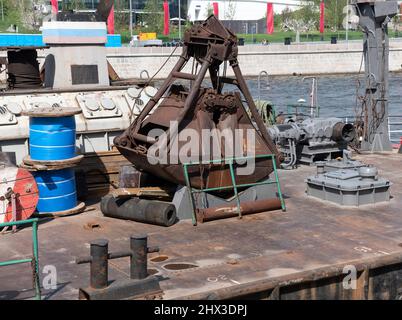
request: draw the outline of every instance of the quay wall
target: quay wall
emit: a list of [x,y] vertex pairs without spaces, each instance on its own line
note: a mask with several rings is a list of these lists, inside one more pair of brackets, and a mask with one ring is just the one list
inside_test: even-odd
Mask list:
[[[318,74],[334,74],[355,73],[359,72],[362,61],[362,41],[352,41],[347,44],[343,43],[334,44],[324,43],[305,43],[288,45],[272,44],[267,46],[255,45],[239,46],[239,60],[242,71],[245,76],[257,76],[263,69],[271,75]],[[150,76],[154,75],[170,55],[172,56],[155,78],[160,79],[166,78],[176,62],[182,49],[178,48],[172,55],[173,48],[134,48],[123,47],[121,48],[108,48],[108,60],[121,78],[139,77],[142,70],[147,70]],[[402,71],[402,40],[390,40],[390,56],[389,60],[390,72]],[[189,63],[185,70],[190,72],[192,67]],[[233,75],[230,69],[227,75]],[[364,71],[364,63],[361,70]]]

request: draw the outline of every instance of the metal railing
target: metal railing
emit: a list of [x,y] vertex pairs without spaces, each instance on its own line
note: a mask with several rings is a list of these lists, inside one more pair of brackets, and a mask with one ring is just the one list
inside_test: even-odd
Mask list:
[[400,143],[402,135],[402,115],[400,116],[389,116],[388,119],[388,129],[390,141],[394,143]]
[[0,267],[13,265],[26,263],[30,263],[32,267],[33,279],[34,286],[35,292],[35,300],[41,300],[41,296],[39,276],[39,264],[38,241],[38,224],[39,218],[32,219],[12,222],[0,223],[0,229],[7,227],[24,225],[28,225],[28,224],[32,225],[32,250],[33,252],[32,257],[24,259],[19,259],[11,260],[0,262]]
[[[221,159],[191,162],[183,164],[183,168],[187,187],[190,193],[190,199],[192,210],[192,222],[195,227],[197,224],[196,211],[195,202],[193,196],[196,192],[197,193],[226,190],[233,190],[235,195],[238,214],[240,219],[242,217],[240,200],[238,190],[240,188],[251,187],[261,185],[275,184],[277,187],[278,196],[280,200],[282,210],[286,212],[286,207],[280,185],[279,177],[277,171],[275,155],[273,154],[267,154],[265,155],[258,155],[246,157],[237,157]],[[232,184],[231,186],[226,186],[210,188],[194,189],[191,185],[188,169],[189,167],[198,165],[208,165],[211,164],[224,164],[229,166]],[[274,180],[268,179],[267,181],[244,184],[237,184],[235,178],[234,163],[238,161],[263,159],[265,158],[272,160]]]
[[[391,143],[395,143],[399,144],[402,136],[402,115],[392,115],[388,116],[388,132]],[[343,118],[346,123],[349,123],[353,124],[355,120],[355,116],[347,116]]]

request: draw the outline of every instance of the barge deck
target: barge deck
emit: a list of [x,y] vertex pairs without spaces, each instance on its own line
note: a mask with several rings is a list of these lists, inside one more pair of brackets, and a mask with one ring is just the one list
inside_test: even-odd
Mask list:
[[[379,174],[392,181],[390,202],[356,208],[344,207],[307,197],[305,193],[306,186],[304,179],[315,172],[316,168],[303,166],[293,171],[279,170],[281,184],[286,200],[287,212],[277,211],[246,216],[241,220],[234,218],[209,222],[193,227],[190,221],[183,221],[169,228],[155,226],[103,217],[97,203],[93,206],[97,209],[75,216],[44,220],[39,227],[39,259],[41,272],[48,265],[57,267],[57,289],[42,289],[43,299],[78,299],[78,288],[87,286],[89,282],[89,265],[75,265],[76,257],[89,255],[89,241],[102,238],[109,239],[109,251],[128,250],[130,234],[149,234],[149,246],[159,246],[161,252],[150,254],[148,267],[159,276],[164,299],[189,299],[200,298],[219,299],[242,298],[275,299],[373,299],[402,299],[402,186],[401,153],[359,155],[355,158],[379,167]],[[34,295],[31,270],[26,264],[0,268],[0,299],[31,299]],[[0,235],[0,261],[23,258],[31,255],[31,228],[26,228],[15,234]],[[109,261],[109,279],[126,279],[130,273],[128,257]],[[347,290],[342,286],[351,264],[356,268],[356,290]],[[41,282],[45,279],[47,273],[41,273]]]

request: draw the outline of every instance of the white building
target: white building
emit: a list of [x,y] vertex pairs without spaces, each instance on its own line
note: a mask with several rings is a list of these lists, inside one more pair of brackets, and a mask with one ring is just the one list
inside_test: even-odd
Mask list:
[[208,12],[214,2],[217,2],[219,7],[219,18],[222,20],[245,21],[256,21],[266,17],[267,9],[267,3],[269,2],[273,3],[273,8],[275,13],[280,13],[287,7],[294,10],[299,4],[301,0],[275,0],[271,1],[263,0],[222,0],[218,1],[208,0],[188,0],[188,19],[193,22],[196,21],[205,20],[208,16]]

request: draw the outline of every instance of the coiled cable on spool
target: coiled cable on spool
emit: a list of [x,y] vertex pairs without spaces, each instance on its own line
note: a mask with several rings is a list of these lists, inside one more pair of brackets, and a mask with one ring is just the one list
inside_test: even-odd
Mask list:
[[37,54],[36,50],[32,49],[23,49],[16,51],[8,51],[8,77],[7,81],[9,89],[27,89],[40,88],[42,85],[42,81],[40,75],[39,64],[37,60]]

